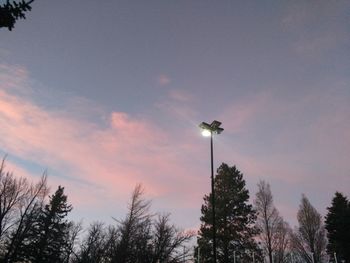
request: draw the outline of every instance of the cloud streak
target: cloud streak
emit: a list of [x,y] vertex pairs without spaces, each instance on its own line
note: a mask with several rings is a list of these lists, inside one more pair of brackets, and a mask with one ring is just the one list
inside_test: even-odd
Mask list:
[[[80,98],[70,98],[65,108],[55,109],[37,104],[25,89],[31,81],[28,72],[23,68],[5,66],[0,77],[0,142],[1,150],[8,153],[14,173],[34,175],[32,171],[26,171],[25,166],[37,165],[41,170],[48,168],[51,183],[65,185],[78,213],[88,215],[90,207],[95,207],[101,214],[118,216],[111,208],[122,211],[135,184],[140,182],[144,184],[148,197],[153,198],[159,209],[169,211],[180,221],[184,212],[191,214],[191,222],[183,223],[188,227],[197,226],[202,196],[209,191],[209,144],[198,136],[198,122],[205,120],[199,113],[197,102],[190,93],[180,89],[170,91],[167,98],[154,106],[158,116],[133,115],[118,111],[106,113],[100,109],[94,110],[95,106],[87,100]],[[346,191],[345,186],[349,184],[349,171],[347,163],[349,159],[350,139],[349,133],[350,113],[347,101],[347,80],[341,84],[334,83],[334,89],[316,93],[312,91],[292,101],[287,97],[281,97],[268,90],[242,99],[238,102],[223,108],[219,117],[225,129],[224,133],[215,139],[215,161],[217,165],[223,162],[237,166],[244,173],[253,199],[255,186],[259,179],[266,179],[276,190],[276,199],[287,217],[296,213],[301,192],[307,193],[311,200],[317,196],[316,206],[324,209],[328,203],[331,195],[335,190]],[[165,126],[154,120],[161,116],[172,124]],[[79,114],[71,107],[76,99],[79,103]],[[81,112],[88,113],[93,112],[91,118],[79,116]],[[22,165],[11,161],[11,155],[22,161]],[[318,197],[319,188],[327,195]],[[329,188],[330,181],[334,187]]]
[[[179,200],[185,198],[189,205],[193,199],[191,185],[200,184],[195,172],[188,174],[192,167],[185,167],[184,163],[187,163],[193,147],[193,143],[185,140],[181,144],[154,122],[148,119],[130,115],[124,112],[111,112],[103,125],[97,123],[92,120],[79,118],[70,113],[70,108],[56,110],[37,105],[30,97],[18,96],[11,88],[13,84],[8,78],[3,78],[0,93],[0,143],[2,151],[22,160],[36,164],[44,169],[48,169],[54,183],[66,185],[70,191],[74,191],[73,198],[74,203],[87,206],[96,203],[116,200],[120,203],[126,203],[130,193],[135,185],[140,182],[146,187],[148,196],[155,198],[162,196],[175,206],[180,206]],[[15,70],[18,79],[17,88],[23,83],[28,83],[27,75]],[[180,187],[186,193],[181,197],[175,195]],[[183,186],[185,180],[190,184]],[[182,151],[186,149],[187,154]],[[79,189],[77,194],[75,188]]]

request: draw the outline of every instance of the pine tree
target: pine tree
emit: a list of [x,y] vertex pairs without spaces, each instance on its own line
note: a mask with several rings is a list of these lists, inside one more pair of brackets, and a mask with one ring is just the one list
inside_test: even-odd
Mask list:
[[327,251],[329,255],[333,258],[335,252],[336,253],[338,261],[345,260],[345,262],[350,262],[350,203],[345,196],[338,192],[336,192],[334,197],[332,201],[332,206],[327,208],[329,213],[326,215],[325,226],[328,232],[328,240]]
[[[217,251],[217,257],[219,262],[225,263],[234,262],[234,254],[243,262],[248,260],[252,261],[253,254],[257,262],[261,256],[261,252],[258,248],[256,243],[253,238],[259,233],[255,226],[256,214],[251,204],[248,204],[249,198],[249,192],[246,188],[242,173],[234,166],[230,167],[224,163],[218,169],[214,181],[215,201],[216,223]],[[200,254],[201,262],[213,262],[212,247],[213,238],[212,213],[212,195],[205,195],[203,204],[201,210],[202,215],[200,219],[202,223],[199,231],[198,246],[200,249]]]
[[31,10],[31,5],[34,0],[27,1],[27,2],[23,0],[19,1],[15,1],[9,2],[11,1],[7,0],[5,4],[1,5],[0,6],[0,28],[2,27],[6,27],[7,29],[11,31],[14,27],[15,24],[18,19],[24,19],[26,18],[25,13]]
[[54,263],[62,262],[64,252],[71,223],[65,219],[68,213],[72,210],[72,206],[67,203],[67,197],[64,193],[64,187],[59,186],[54,195],[53,194],[50,198],[49,204],[45,205],[38,218],[38,220],[32,234],[32,239],[26,247],[28,259],[33,262],[42,263],[47,262]]

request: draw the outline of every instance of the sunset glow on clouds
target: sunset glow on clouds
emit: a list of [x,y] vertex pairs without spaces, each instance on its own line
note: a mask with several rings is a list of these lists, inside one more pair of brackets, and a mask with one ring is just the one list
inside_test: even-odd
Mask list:
[[[263,179],[270,183],[277,208],[293,226],[296,222],[296,214],[302,193],[306,194],[314,206],[324,214],[335,191],[340,191],[349,196],[350,176],[350,107],[349,22],[346,10],[350,9],[349,1],[288,2],[268,3],[240,1],[216,3],[209,1],[178,1],[175,5],[159,0],[148,4],[124,1],[109,4],[93,2],[64,4],[54,2],[36,3],[27,20],[20,22],[12,32],[0,31],[0,153],[7,156],[7,168],[17,175],[36,180],[47,170],[52,191],[60,184],[66,187],[67,194],[74,207],[74,219],[84,218],[88,222],[96,220],[106,221],[123,216],[132,190],[137,183],[142,183],[147,197],[153,200],[154,210],[172,213],[171,219],[182,228],[198,228],[202,197],[210,191],[209,140],[201,137],[198,124],[216,119],[223,123],[224,133],[214,138],[214,162],[216,168],[222,161],[235,166],[244,174],[252,201],[254,197],[258,180]],[[92,12],[98,15],[85,19]]]
[[[34,161],[39,159],[55,170],[62,166],[66,167],[73,172],[75,177],[88,181],[95,180],[97,175],[102,181],[98,183],[104,184],[103,180],[107,181],[106,186],[116,180],[120,186],[119,192],[129,191],[138,182],[139,170],[138,166],[143,167],[144,165],[152,166],[153,159],[158,165],[162,163],[160,157],[166,163],[171,161],[172,156],[160,154],[162,150],[168,148],[166,136],[156,127],[151,123],[142,120],[132,119],[125,113],[115,112],[111,113],[109,121],[106,128],[101,128],[89,122],[74,119],[74,116],[69,116],[69,109],[65,112],[55,112],[47,111],[27,100],[1,90],[0,103],[2,129],[1,130],[1,142],[6,151],[26,159],[28,158]],[[125,164],[130,164],[129,169],[125,171]]]
[[[67,189],[72,202],[77,206],[77,210],[93,205],[107,207],[106,203],[112,203],[118,200],[114,207],[123,207],[135,185],[140,182],[144,185],[148,197],[153,199],[163,208],[162,200],[171,204],[173,210],[180,214],[181,208],[193,210],[196,215],[202,197],[208,190],[207,182],[202,177],[208,167],[207,142],[196,136],[197,127],[188,126],[188,131],[168,130],[146,117],[134,117],[122,112],[111,112],[104,125],[99,125],[93,120],[80,119],[70,113],[70,108],[55,110],[39,106],[28,96],[16,95],[22,83],[30,83],[28,74],[25,70],[3,65],[9,69],[1,74],[2,81],[0,93],[0,142],[3,152],[9,154],[10,167],[18,176],[27,174],[34,178],[38,178],[19,164],[12,162],[13,158],[31,162],[43,170],[48,168],[49,182],[54,185],[63,184]],[[349,125],[350,112],[341,96],[332,98],[329,94],[305,97],[297,103],[285,104],[274,101],[272,94],[264,93],[250,98],[240,104],[233,105],[223,111],[220,118],[225,124],[225,133],[216,140],[217,159],[236,165],[246,174],[249,187],[254,188],[259,179],[269,180],[273,187],[282,183],[282,188],[287,186],[292,196],[294,191],[303,192],[297,185],[309,183],[311,188],[322,188],[319,180],[327,180],[330,175],[327,167],[346,173],[346,164],[350,146]],[[248,138],[252,130],[266,129],[256,126],[261,118],[266,125],[276,125],[276,136],[265,138],[265,147],[269,147],[269,155],[263,149],[260,154],[252,148],[247,152],[246,147],[250,144],[241,145],[235,140],[243,134]],[[172,91],[168,100],[174,107],[163,107],[165,114],[188,121],[184,115],[178,115],[176,104],[180,105],[187,101],[184,93]],[[305,107],[325,103],[325,112],[316,116],[304,127],[298,124],[299,120],[298,114],[303,114]],[[349,184],[349,177],[344,174],[333,174],[340,184],[332,190],[347,189],[342,186]],[[292,214],[286,200],[281,205],[282,214]],[[310,165],[319,164],[318,172],[313,174]],[[17,84],[5,80],[14,77],[7,74],[15,74]],[[188,134],[180,139],[176,135],[179,131]],[[325,147],[333,148],[334,152],[325,153]],[[299,140],[305,140],[297,147],[293,145]],[[117,211],[104,211],[108,215],[113,215]],[[295,199],[292,203],[296,206],[299,200]],[[333,135],[342,141],[332,140]],[[340,157],[331,158],[335,153]],[[327,160],[327,164],[322,164],[322,160]],[[289,119],[285,124],[283,118]],[[192,107],[192,115],[196,112]]]
[[[56,176],[61,177],[73,197],[72,202],[80,204],[85,200],[87,204],[91,205],[89,191],[98,191],[101,198],[122,199],[125,203],[136,183],[142,183],[150,196],[157,196],[176,191],[174,187],[183,187],[179,181],[187,171],[181,164],[181,155],[178,151],[183,147],[188,149],[188,142],[184,141],[183,145],[171,140],[170,135],[161,130],[156,124],[151,121],[140,118],[134,118],[123,112],[111,112],[105,127],[100,127],[92,121],[78,119],[71,115],[69,109],[55,111],[38,106],[28,97],[17,96],[11,93],[12,83],[3,82],[0,92],[0,120],[2,124],[0,132],[0,143],[2,147],[2,151],[9,154],[9,158],[14,157],[32,162],[41,167],[48,170],[50,181],[60,182]],[[14,70],[16,79],[27,83],[26,75],[18,75],[15,67],[8,70],[5,74]],[[186,174],[186,180],[197,184],[195,174]],[[80,191],[81,187],[90,189],[85,191],[84,196],[76,196],[75,187]],[[4,72],[1,76],[5,80]],[[105,211],[109,214],[114,211]]]

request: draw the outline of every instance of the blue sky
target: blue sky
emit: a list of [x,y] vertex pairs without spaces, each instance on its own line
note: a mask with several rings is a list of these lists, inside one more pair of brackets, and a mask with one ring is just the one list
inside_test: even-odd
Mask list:
[[0,35],[0,151],[8,154],[8,166],[18,174],[37,178],[44,169],[48,169],[51,185],[63,184],[74,205],[73,218],[84,218],[88,222],[95,220],[107,221],[113,217],[122,217],[130,194],[136,183],[143,183],[147,197],[153,199],[155,210],[170,211],[174,222],[184,228],[198,228],[202,196],[210,191],[209,142],[199,136],[198,124],[203,121],[221,120],[226,131],[215,140],[215,166],[223,162],[237,166],[244,174],[249,189],[253,198],[258,180],[263,179],[271,184],[277,208],[291,225],[295,225],[298,206],[302,193],[306,194],[314,206],[324,214],[336,189],[350,195],[350,169],[348,163],[350,155],[350,61],[349,57],[350,37],[350,3],[346,1],[213,1],[125,1],[35,1],[27,19],[18,21],[12,33],[2,28]]

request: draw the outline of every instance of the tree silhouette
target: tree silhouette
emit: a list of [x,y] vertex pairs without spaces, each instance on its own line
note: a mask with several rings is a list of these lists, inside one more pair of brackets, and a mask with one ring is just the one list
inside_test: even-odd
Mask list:
[[185,247],[194,235],[192,231],[183,231],[171,224],[169,214],[154,214],[150,212],[150,201],[145,200],[143,196],[143,189],[141,185],[136,186],[131,199],[125,219],[117,221],[116,225],[110,225],[105,227],[103,223],[95,223],[91,225],[86,235],[81,239],[80,233],[82,229],[82,223],[76,224],[67,218],[72,208],[64,191],[64,187],[59,186],[55,193],[46,200],[48,193],[46,172],[37,183],[31,183],[24,178],[15,176],[5,170],[5,159],[0,164],[0,262],[9,263],[25,262],[46,263],[102,263],[106,262],[123,263],[156,263],[160,262],[177,263],[186,262],[191,256],[189,247]]
[[260,181],[258,184],[258,191],[254,202],[257,213],[257,219],[256,223],[257,227],[260,231],[261,244],[267,255],[270,263],[279,263],[285,261],[286,255],[286,248],[288,244],[288,234],[290,230],[288,224],[283,220],[273,202],[273,197],[271,192],[270,185],[264,181]]
[[336,253],[338,258],[347,262],[350,262],[350,253],[349,249],[350,247],[350,227],[349,223],[350,221],[350,203],[347,198],[347,197],[337,191],[333,199],[331,207],[328,207],[328,213],[326,216],[325,226],[327,230],[327,235],[329,241],[327,247],[328,254],[333,257],[334,253]]
[[50,202],[41,208],[33,226],[30,230],[28,238],[21,248],[21,252],[23,253],[23,261],[28,262],[47,263],[45,262],[60,263],[64,261],[64,249],[66,246],[68,240],[67,240],[71,224],[66,218],[67,215],[72,209],[71,205],[67,204],[67,197],[64,193],[64,187],[59,186],[57,190],[50,198]]
[[0,6],[0,28],[2,27],[6,27],[7,29],[11,31],[14,27],[15,24],[18,19],[24,19],[26,18],[25,13],[31,10],[31,5],[34,0],[26,1],[25,0],[19,1],[15,1],[11,2],[7,0],[5,4],[1,5]]
[[27,255],[30,261],[41,263],[47,262],[56,263],[62,262],[63,248],[65,247],[71,223],[65,218],[72,209],[71,205],[67,203],[67,197],[64,193],[64,187],[59,186],[55,193],[50,198],[50,202],[44,206],[37,219],[34,227],[32,230],[32,238],[28,244],[23,250],[27,250]]
[[17,210],[13,215],[13,225],[10,230],[4,241],[5,248],[4,246],[3,250],[7,252],[1,257],[0,262],[21,262],[26,256],[24,252],[24,246],[32,237],[31,233],[40,213],[40,211],[43,206],[45,197],[46,197],[48,189],[47,188],[47,178],[45,173],[37,184],[33,184],[25,183],[22,189],[24,193],[18,205],[16,206]]
[[105,227],[103,223],[97,222],[90,225],[88,233],[80,244],[77,252],[70,262],[75,263],[100,263],[104,262],[123,263],[156,263],[160,262],[177,263],[184,262],[191,257],[190,248],[185,248],[185,244],[193,237],[192,231],[184,231],[180,230],[170,223],[170,214],[158,215],[157,219],[153,219],[156,214],[150,214],[150,202],[143,198],[143,190],[141,185],[137,185],[133,193],[126,217],[122,220],[116,220],[118,225],[114,226]]
[[324,254],[326,247],[327,240],[326,239],[326,232],[322,220],[322,218],[318,211],[312,206],[310,202],[304,194],[302,197],[297,216],[299,226],[294,232],[291,239],[292,247],[295,253],[300,260],[304,262],[311,263],[321,263],[324,259]]
[[[256,260],[259,261],[261,257],[261,252],[258,248],[254,238],[260,231],[255,227],[256,213],[251,204],[248,203],[249,199],[249,193],[245,185],[245,181],[242,174],[235,166],[231,167],[224,163],[218,169],[214,184],[215,194],[216,198],[215,203],[215,209],[217,221],[217,251],[218,261],[224,263],[233,262],[234,252],[243,261],[252,261],[253,253]],[[198,246],[200,249],[201,262],[213,262],[212,244],[213,240],[212,203],[212,199],[211,194],[205,195],[203,204],[201,210],[202,215],[200,219],[202,223],[199,231]]]

